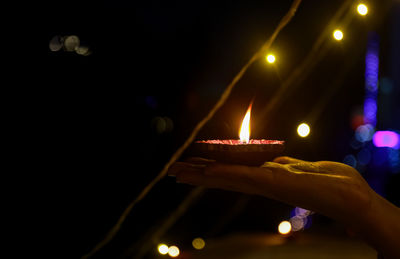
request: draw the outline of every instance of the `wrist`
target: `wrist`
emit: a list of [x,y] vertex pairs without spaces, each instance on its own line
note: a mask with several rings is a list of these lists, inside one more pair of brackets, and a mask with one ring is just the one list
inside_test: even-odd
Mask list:
[[400,258],[400,250],[397,249],[400,242],[400,208],[395,206],[378,194],[374,193],[372,197],[370,209],[365,214],[364,219],[360,222],[359,231],[366,241],[378,251],[378,253],[382,254],[384,259]]

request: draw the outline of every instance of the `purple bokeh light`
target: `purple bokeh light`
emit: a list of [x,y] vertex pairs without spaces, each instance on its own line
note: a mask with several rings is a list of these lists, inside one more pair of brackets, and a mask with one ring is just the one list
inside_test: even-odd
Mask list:
[[390,131],[376,131],[373,137],[373,142],[376,147],[388,147],[396,149],[399,149],[400,145],[400,136],[396,132]]
[[378,34],[372,33],[369,35],[369,39],[367,51],[365,59],[365,82],[366,96],[364,104],[364,123],[373,125],[375,128],[376,124],[377,104],[378,81],[379,73],[379,39]]

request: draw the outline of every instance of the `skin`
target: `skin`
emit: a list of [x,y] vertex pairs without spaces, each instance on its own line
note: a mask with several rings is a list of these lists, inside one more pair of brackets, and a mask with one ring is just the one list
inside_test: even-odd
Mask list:
[[389,202],[372,190],[360,174],[353,168],[341,163],[326,161],[310,162],[288,157],[278,157],[272,162],[266,162],[260,167],[226,164],[219,164],[214,161],[201,158],[191,158],[184,162],[178,162],[170,167],[168,174],[176,177],[177,182],[245,193],[259,195],[320,213],[341,222],[365,239],[369,244],[376,248],[383,257],[389,259],[400,258],[400,215],[400,209]]

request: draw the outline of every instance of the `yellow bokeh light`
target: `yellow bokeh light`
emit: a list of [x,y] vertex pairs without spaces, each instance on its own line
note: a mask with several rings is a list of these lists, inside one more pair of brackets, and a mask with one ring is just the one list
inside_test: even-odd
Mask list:
[[304,123],[303,123],[298,126],[297,131],[298,135],[302,137],[307,137],[310,133],[310,128],[308,124]]
[[179,248],[176,246],[170,246],[168,250],[168,253],[170,257],[175,257],[179,256],[180,252]]
[[266,57],[267,62],[271,64],[275,62],[276,61],[276,57],[272,54],[268,54]]
[[334,31],[333,34],[334,39],[338,41],[342,40],[344,35],[343,36],[343,32],[340,30],[338,29]]
[[360,15],[364,16],[367,15],[368,11],[368,7],[364,4],[359,4],[357,7],[357,11]]
[[279,233],[284,235],[290,233],[291,229],[291,225],[289,221],[283,221],[279,224],[278,229]]
[[163,255],[167,254],[169,250],[168,246],[164,244],[159,244],[158,247],[158,252]]
[[192,244],[195,249],[200,250],[204,248],[205,246],[205,241],[201,238],[195,238],[192,242]]

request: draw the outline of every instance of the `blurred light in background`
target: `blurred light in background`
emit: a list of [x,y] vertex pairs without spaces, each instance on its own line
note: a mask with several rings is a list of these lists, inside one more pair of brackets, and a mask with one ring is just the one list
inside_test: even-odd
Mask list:
[[376,147],[388,147],[396,149],[399,149],[400,145],[399,141],[400,136],[396,132],[390,131],[377,131],[373,136],[373,142]]
[[355,114],[357,115],[353,115],[351,121],[351,125],[353,130],[355,130],[360,126],[364,124],[364,115],[362,114]]
[[313,214],[312,212],[306,209],[300,207],[296,207],[294,210],[295,215],[305,217],[310,215]]
[[350,142],[350,146],[354,149],[358,149],[362,148],[365,144],[365,143],[358,141],[354,136]]
[[78,36],[74,35],[69,35],[71,36],[66,36],[64,40],[64,49],[67,51],[71,52],[76,50],[80,45],[80,40]]
[[61,50],[63,47],[63,38],[61,36],[57,35],[55,36],[50,40],[49,45],[50,50],[54,52]]
[[343,39],[343,32],[340,30],[338,29],[333,32],[333,36],[335,40],[339,41]]
[[362,148],[357,155],[357,159],[359,164],[364,165],[366,165],[370,163],[372,155],[370,150],[367,148]]
[[71,35],[65,36],[56,35],[50,40],[49,45],[50,50],[54,52],[59,51],[62,49],[65,51],[70,52],[75,52],[80,55],[85,56],[89,56],[92,52],[88,45],[87,46],[84,42],[82,45],[80,38],[79,37],[75,35]]
[[266,57],[267,62],[271,64],[275,62],[276,61],[276,57],[272,54],[268,54]]
[[389,149],[389,154],[388,154],[390,166],[393,173],[400,173],[400,154],[399,149]]
[[343,164],[344,163],[354,168],[356,168],[357,164],[357,161],[354,155],[349,154],[348,156],[347,154],[343,160]]
[[75,50],[76,53],[83,56],[87,56],[91,54],[92,53],[88,46],[84,45],[79,45],[81,46],[78,46]]
[[377,102],[378,86],[379,58],[379,36],[375,33],[371,32],[368,37],[369,37],[368,41],[366,57],[365,58],[365,86],[366,94],[365,92],[364,111],[364,124],[371,124],[374,128],[376,125]]
[[355,134],[355,138],[360,142],[366,142],[372,140],[372,139],[374,132],[374,128],[372,125],[368,124],[364,125],[362,125],[357,128]]
[[298,231],[310,226],[311,220],[311,216],[313,213],[313,212],[306,209],[301,208],[299,207],[295,207],[291,212],[291,217],[289,221],[291,225],[291,231]]
[[192,245],[195,249],[199,250],[203,249],[205,246],[205,241],[201,238],[196,238],[192,241]]
[[308,124],[304,123],[303,123],[298,126],[297,131],[298,135],[302,137],[307,137],[310,133],[310,128]]
[[291,225],[292,231],[298,231],[303,229],[307,223],[308,219],[307,217],[295,216],[293,217],[291,217],[290,220],[289,219]]
[[363,16],[367,15],[368,11],[368,7],[364,4],[359,4],[357,7],[357,12],[362,16]]
[[379,86],[381,93],[385,94],[389,94],[392,93],[394,87],[393,82],[390,78],[386,77],[382,77],[379,83]]
[[167,133],[172,131],[174,126],[173,127],[173,122],[170,118],[166,117],[160,117],[156,116],[158,117],[153,118],[151,122],[151,125],[153,129],[154,130],[159,134]]
[[168,253],[169,249],[167,245],[163,244],[159,244],[158,247],[158,252],[163,255],[166,255]]
[[180,252],[178,247],[176,246],[171,246],[168,248],[168,252],[169,256],[174,257],[175,257],[179,256]]
[[291,223],[288,221],[283,221],[279,224],[278,229],[279,233],[283,235],[287,234],[291,232]]

